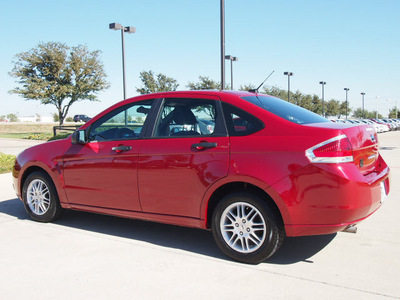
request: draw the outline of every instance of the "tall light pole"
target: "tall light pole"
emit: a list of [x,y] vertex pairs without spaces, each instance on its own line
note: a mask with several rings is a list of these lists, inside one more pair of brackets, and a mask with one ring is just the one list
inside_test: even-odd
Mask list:
[[388,119],[390,115],[390,103],[391,99],[389,98],[387,98],[388,106]]
[[230,60],[231,70],[231,90],[233,90],[233,61],[238,61],[238,58],[230,55],[226,55],[225,58],[226,60]]
[[379,104],[380,96],[376,96],[377,105],[376,114],[376,119],[378,119],[378,114]]
[[346,93],[346,119],[347,121],[348,111],[348,94],[349,88],[344,88],[344,89]]
[[290,76],[293,76],[293,73],[291,72],[283,72],[285,73],[283,74],[288,76],[288,102],[290,102]]
[[322,85],[322,114],[323,118],[325,116],[324,107],[324,87],[326,84],[326,82],[322,81],[321,81],[318,83]]
[[124,36],[124,32],[131,33],[135,33],[137,28],[130,26],[125,27],[118,23],[110,23],[109,25],[109,29],[116,30],[121,30],[122,48],[122,57],[123,77],[123,98],[126,99],[126,85],[125,66],[125,53]]
[[225,9],[224,0],[220,0],[220,18],[221,44],[221,90],[224,90],[225,86]]
[[364,100],[365,92],[361,92],[362,98],[362,117],[364,120]]

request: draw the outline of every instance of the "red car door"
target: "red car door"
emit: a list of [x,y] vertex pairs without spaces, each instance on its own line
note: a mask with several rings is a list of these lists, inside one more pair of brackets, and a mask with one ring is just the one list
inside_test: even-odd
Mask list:
[[141,211],[137,186],[137,170],[139,149],[143,134],[142,130],[146,121],[147,115],[151,110],[153,99],[133,103],[118,107],[94,122],[87,130],[86,134],[87,140],[85,144],[72,144],[66,151],[63,157],[63,166],[66,195],[70,204],[135,211]]
[[203,196],[209,187],[215,182],[228,174],[229,156],[229,141],[221,115],[218,100],[202,99],[166,99],[163,106],[152,138],[143,140],[140,148],[138,170],[140,198],[141,205],[144,212],[199,218],[200,214],[200,208]]
[[82,145],[72,145],[66,152],[64,156],[64,171],[65,189],[68,199],[71,204],[128,210],[141,211],[138,198],[137,185],[137,170],[138,152],[140,140],[129,140],[127,141],[111,141],[93,142]]

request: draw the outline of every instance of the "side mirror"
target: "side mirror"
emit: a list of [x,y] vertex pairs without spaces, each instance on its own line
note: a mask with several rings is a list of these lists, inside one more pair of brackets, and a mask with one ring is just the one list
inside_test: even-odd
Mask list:
[[86,134],[86,130],[76,130],[71,136],[71,140],[72,144],[86,144],[87,142]]

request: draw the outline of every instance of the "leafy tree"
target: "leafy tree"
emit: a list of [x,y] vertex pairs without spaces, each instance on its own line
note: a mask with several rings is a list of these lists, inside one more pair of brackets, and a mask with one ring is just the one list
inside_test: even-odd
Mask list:
[[287,92],[287,90],[284,90],[279,88],[275,86],[269,88],[265,87],[264,89],[264,93],[281,99],[284,100],[288,101]]
[[[366,110],[364,110],[364,118],[368,119],[375,118],[376,118],[376,111],[371,112]],[[363,116],[362,108],[357,108],[353,113],[353,117],[358,118],[362,118]],[[382,115],[378,114],[378,118],[383,118]]]
[[199,76],[199,82],[197,83],[189,82],[187,86],[190,90],[219,90],[221,85],[220,83],[213,80],[208,77],[204,76]]
[[53,116],[53,121],[55,122],[59,122],[59,115],[56,113],[54,113]]
[[[367,111],[365,111],[364,114],[365,115],[364,118],[369,119],[376,118],[376,111],[371,111],[373,112]],[[378,114],[378,118],[384,118],[379,114]]]
[[10,91],[10,93],[18,94],[27,100],[39,100],[43,104],[50,104],[56,106],[58,112],[59,124],[62,125],[71,105],[76,102],[86,100],[93,101],[97,101],[97,93],[109,87],[103,67],[99,57],[101,51],[89,51],[86,46],[80,45],[74,47],[70,47],[65,44],[58,42],[49,42],[47,43],[41,43],[35,48],[33,48],[28,51],[17,54],[13,70],[9,73],[12,77],[17,78],[20,86]]
[[376,111],[373,111],[372,113],[373,115],[374,116],[369,118],[376,118],[380,119],[384,118],[383,115],[382,115]]
[[178,88],[179,84],[177,84],[177,80],[160,73],[155,76],[153,71],[141,71],[140,74],[140,78],[143,84],[143,87],[135,89],[141,94],[146,94],[158,92],[174,91]]
[[256,88],[257,87],[252,84],[244,84],[246,85],[241,85],[239,89],[239,91],[248,91]]
[[18,122],[18,118],[17,115],[13,114],[8,114],[7,117],[8,121],[11,122]]
[[362,113],[362,108],[359,108],[355,109],[352,116],[355,118],[362,118],[363,112]]
[[340,102],[336,100],[332,99],[325,103],[325,115],[328,116],[338,116],[340,113]]
[[[338,118],[346,117],[346,101],[344,101],[340,104],[339,115],[338,113]],[[347,103],[347,116],[350,116],[350,114],[352,110],[348,105]]]
[[397,107],[393,107],[395,108],[390,109],[389,114],[389,118],[398,118],[399,114],[399,109]]
[[312,111],[317,114],[322,115],[322,101],[318,96],[314,94],[312,97]]
[[5,115],[1,115],[0,118],[0,122],[6,122],[7,120],[6,116]]
[[313,100],[312,96],[308,94],[306,95],[301,95],[297,100],[297,93],[298,93],[297,91],[293,97],[296,101],[295,103],[300,106],[308,110],[313,111],[314,106],[312,100]]

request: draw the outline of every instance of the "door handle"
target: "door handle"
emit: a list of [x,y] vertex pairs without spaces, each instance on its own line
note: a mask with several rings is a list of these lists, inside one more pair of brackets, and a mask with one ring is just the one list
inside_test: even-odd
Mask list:
[[128,151],[132,149],[132,147],[130,146],[125,146],[121,145],[121,146],[114,147],[113,146],[112,151],[118,152],[116,153],[121,153],[123,151]]
[[202,142],[200,143],[196,143],[192,145],[192,148],[194,148],[198,150],[202,150],[206,148],[213,148],[217,147],[217,143]]

